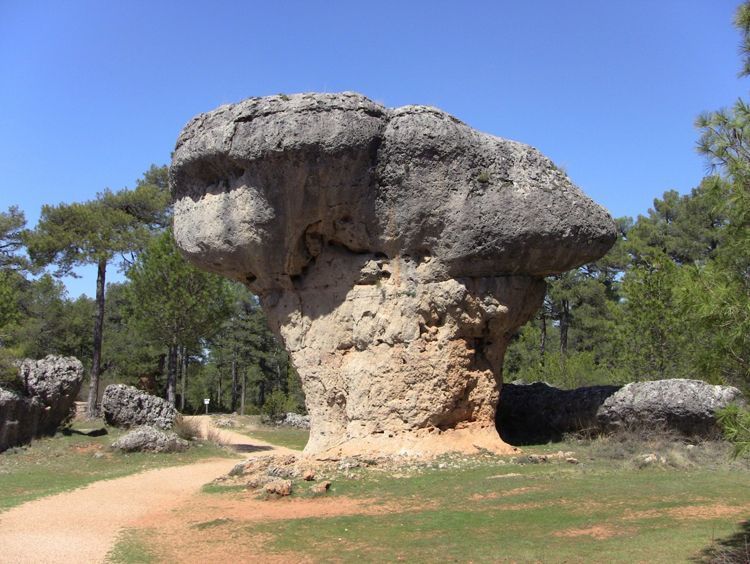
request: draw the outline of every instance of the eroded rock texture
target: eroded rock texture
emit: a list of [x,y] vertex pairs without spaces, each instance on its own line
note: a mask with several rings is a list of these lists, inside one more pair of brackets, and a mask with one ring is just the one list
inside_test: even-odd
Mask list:
[[102,399],[102,409],[104,418],[108,425],[126,428],[142,426],[149,426],[164,430],[172,429],[179,414],[174,406],[164,399],[150,394],[134,387],[121,384],[111,384],[105,389]]
[[354,93],[257,97],[195,117],[181,132],[173,158],[171,180],[175,205],[174,237],[187,258],[199,266],[243,282],[259,296],[273,329],[283,340],[302,379],[311,418],[311,437],[306,452],[432,452],[503,447],[493,426],[504,352],[512,332],[535,313],[544,295],[544,275],[561,272],[602,256],[615,240],[615,227],[609,215],[585,196],[551,161],[529,146],[480,133],[438,109],[420,106],[388,109]]
[[75,399],[83,380],[83,366],[77,358],[49,355],[39,360],[26,359],[18,363],[20,390],[6,390],[0,387],[0,452],[14,446],[25,444],[36,438],[46,435],[53,435],[60,426],[68,421],[73,415]]

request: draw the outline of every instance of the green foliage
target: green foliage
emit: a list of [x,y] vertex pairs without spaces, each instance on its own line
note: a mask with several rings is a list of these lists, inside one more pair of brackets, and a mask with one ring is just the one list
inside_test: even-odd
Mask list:
[[57,267],[57,274],[64,275],[71,274],[75,267],[102,261],[109,262],[116,254],[135,253],[142,249],[155,231],[166,226],[168,219],[167,211],[169,200],[168,192],[161,187],[150,184],[140,184],[133,190],[125,189],[115,192],[108,189],[98,194],[96,199],[82,203],[60,204],[56,206],[44,205],[38,225],[34,230],[24,234],[29,253],[36,264],[42,267],[54,263]]
[[[711,343],[715,347],[714,361],[722,355],[729,360],[717,367],[724,379],[750,385],[750,340],[747,336],[748,316],[750,309],[750,106],[740,98],[732,108],[704,114],[697,119],[697,126],[702,130],[697,149],[707,158],[710,166],[724,179],[720,189],[715,189],[720,197],[715,206],[726,219],[721,245],[717,250],[715,260],[705,265],[698,265],[689,277],[697,290],[684,292],[686,303],[696,310],[696,319],[704,335],[712,336]],[[735,22],[742,35],[741,52],[743,56],[741,75],[746,76],[750,67],[750,3],[745,2],[738,9]]]
[[226,283],[219,276],[196,269],[184,259],[175,245],[171,230],[167,229],[161,234],[153,238],[126,273],[129,280],[126,312],[129,322],[141,335],[169,350],[166,389],[167,400],[176,403],[177,370],[184,370],[178,365],[180,352],[188,348],[199,348],[201,341],[209,338],[218,331],[228,313],[230,303]]
[[89,360],[92,346],[91,323],[94,313],[94,302],[85,296],[73,301],[69,300],[63,284],[47,274],[27,284],[18,298],[19,319],[10,331],[10,341],[14,343],[19,355],[34,358],[40,358],[48,354],[57,354],[77,357],[84,361]]
[[6,343],[9,337],[9,333],[14,325],[21,319],[21,312],[19,305],[22,287],[27,281],[19,274],[11,270],[8,269],[4,270],[0,270],[0,344]]
[[127,288],[128,296],[128,314],[140,330],[165,346],[172,344],[193,344],[200,338],[210,337],[218,328],[228,310],[228,297],[224,281],[218,276],[196,269],[184,259],[175,245],[171,230],[166,230],[152,240],[127,273],[130,284]]
[[278,389],[272,392],[267,398],[261,409],[261,413],[270,420],[273,420],[286,413],[296,411],[298,407],[295,401],[287,396],[282,390]]
[[717,420],[723,431],[724,437],[734,445],[734,457],[742,456],[750,458],[750,411],[742,408],[736,405],[731,405],[717,412]]
[[[227,283],[232,303],[229,315],[225,318],[220,330],[207,344],[208,356],[205,377],[211,379],[214,393],[203,397],[216,397],[217,409],[224,408],[234,411],[241,411],[243,388],[245,396],[245,413],[258,412],[273,392],[278,389],[291,398],[289,404],[294,406],[297,413],[304,407],[304,399],[298,377],[292,366],[286,353],[268,327],[268,323],[257,298],[242,285],[235,283]],[[222,398],[218,392],[220,388],[223,393]]]
[[23,383],[21,380],[18,369],[15,364],[16,360],[17,360],[8,350],[0,348],[0,388],[21,392],[23,389]]
[[573,352],[567,355],[557,352],[546,354],[544,358],[544,364],[523,366],[515,376],[519,379],[526,382],[543,381],[549,384],[562,389],[572,389],[587,386],[611,384],[621,384],[630,380],[630,375],[620,369],[614,370],[606,365],[596,362],[594,353],[589,351]]
[[[118,253],[125,262],[132,261],[156,231],[163,229],[168,221],[169,193],[165,186],[151,183],[144,178],[134,190],[125,189],[115,192],[108,189],[98,194],[96,199],[86,202],[42,207],[40,219],[35,230],[24,232],[23,240],[35,266],[44,267],[53,264],[57,266],[55,275],[74,275],[74,268],[88,264],[97,264],[96,313],[93,319],[93,339],[88,409],[90,415],[96,415],[99,378],[102,371],[101,353],[102,349],[105,303],[105,282],[107,266]],[[153,166],[147,175],[158,176]]]
[[693,362],[706,379],[718,383],[727,383],[748,390],[750,386],[750,298],[747,285],[714,261],[704,266],[698,266],[682,269],[682,283],[677,290],[678,303],[683,320],[690,326],[693,342],[700,345],[693,349]]
[[107,302],[105,310],[105,325],[103,350],[104,366],[104,379],[114,382],[139,386],[139,377],[151,374],[155,377],[160,375],[159,365],[166,352],[160,341],[154,340],[135,323],[130,323],[128,316],[130,304],[133,298],[127,283],[109,284],[107,288]]
[[16,206],[10,206],[7,212],[0,212],[0,270],[4,271],[9,270],[26,270],[30,267],[27,259],[19,253],[23,245],[23,231],[26,222],[24,213]]
[[646,380],[679,377],[686,377],[689,366],[684,363],[688,336],[685,331],[684,321],[679,314],[674,296],[677,268],[672,261],[664,257],[663,261],[647,266],[635,266],[625,275],[622,286],[624,299],[621,318],[622,358],[631,371],[633,380]]
[[739,6],[735,15],[734,23],[742,35],[742,41],[740,47],[740,52],[742,56],[742,68],[740,72],[740,76],[750,76],[750,3],[746,2]]

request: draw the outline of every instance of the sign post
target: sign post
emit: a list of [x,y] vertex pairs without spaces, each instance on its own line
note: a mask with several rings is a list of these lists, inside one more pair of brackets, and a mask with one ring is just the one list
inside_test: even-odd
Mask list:
[[208,415],[208,411],[210,400],[209,398],[204,398],[204,400],[203,400],[205,405],[206,415]]

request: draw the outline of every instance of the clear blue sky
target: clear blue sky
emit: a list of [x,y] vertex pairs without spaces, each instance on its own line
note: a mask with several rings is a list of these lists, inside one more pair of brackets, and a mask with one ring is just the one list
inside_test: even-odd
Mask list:
[[[730,23],[739,0],[524,1],[464,2],[432,0],[423,2],[285,1],[114,1],[0,0],[0,210],[17,203],[34,226],[42,204],[89,200],[104,188],[130,187],[151,163],[167,164],[179,130],[195,114],[251,96],[308,91],[358,91],[389,106],[417,103],[436,105],[481,130],[534,145],[567,170],[573,180],[615,216],[645,214],[654,197],[671,188],[687,193],[705,174],[704,162],[695,152],[694,118],[702,111],[727,106],[746,93],[748,82],[737,79],[739,36]],[[94,292],[92,273],[88,269],[80,281],[67,281],[71,296]]]

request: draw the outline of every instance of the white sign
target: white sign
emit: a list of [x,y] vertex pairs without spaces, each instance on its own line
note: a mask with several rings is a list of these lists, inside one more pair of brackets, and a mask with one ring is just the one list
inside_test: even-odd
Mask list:
[[210,399],[208,398],[204,398],[204,400],[203,400],[205,405],[208,405],[210,403]]

